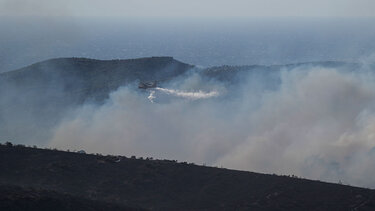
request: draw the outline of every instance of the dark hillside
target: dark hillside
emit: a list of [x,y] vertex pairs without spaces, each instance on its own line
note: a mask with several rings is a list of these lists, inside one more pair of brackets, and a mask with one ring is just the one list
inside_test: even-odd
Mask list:
[[274,73],[278,74],[283,70],[290,70],[296,68],[309,68],[313,67],[320,68],[335,68],[339,69],[343,71],[350,71],[358,69],[359,64],[355,63],[342,62],[334,61],[323,61],[319,62],[313,62],[292,64],[264,66],[265,65],[254,65],[232,66],[226,65],[220,66],[210,67],[203,70],[201,73],[209,78],[214,78],[219,80],[226,81],[233,83],[238,83],[240,79],[244,77],[244,74],[250,74],[250,76],[263,77],[272,78]]
[[[175,60],[171,57],[153,57],[147,58],[124,60],[110,60],[106,61],[80,58],[70,58],[54,59],[37,63],[21,69],[0,74],[0,139],[10,140],[14,140],[20,143],[39,143],[49,138],[50,134],[50,129],[54,126],[72,110],[86,102],[95,103],[103,103],[108,97],[111,92],[117,89],[121,86],[133,83],[137,86],[137,81],[160,80],[177,76],[194,67]],[[43,127],[43,131],[39,130]]]
[[66,94],[70,94],[63,99],[73,99],[80,103],[89,99],[102,100],[108,97],[109,93],[121,86],[139,80],[143,81],[154,80],[160,80],[177,76],[194,67],[175,60],[171,57],[152,57],[148,58],[121,60],[98,60],[82,58],[69,58],[53,59],[31,65],[21,69],[0,74],[0,86],[5,85],[27,92],[39,91],[39,94],[47,93],[51,90],[59,91]]
[[71,195],[76,197],[133,207],[139,207],[156,210],[375,210],[375,190],[366,189],[284,176],[270,175],[200,166],[172,161],[164,160],[140,159],[110,156],[91,155],[51,150],[46,150],[22,147],[0,146],[0,184],[47,190]]

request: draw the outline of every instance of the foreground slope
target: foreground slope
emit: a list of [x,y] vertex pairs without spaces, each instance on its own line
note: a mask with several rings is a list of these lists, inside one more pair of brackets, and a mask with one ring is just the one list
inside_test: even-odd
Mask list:
[[60,211],[67,210],[93,210],[91,211],[98,210],[135,210],[144,210],[140,208],[132,207],[105,202],[90,200],[86,198],[74,196],[67,194],[58,193],[58,192],[40,189],[28,188],[16,186],[0,185],[0,210],[14,211],[35,210],[35,211],[48,210]]
[[[111,156],[91,155],[69,152],[39,149],[16,146],[2,146],[0,148],[0,185],[8,187],[21,187],[28,190],[31,188],[68,194],[82,200],[95,200],[99,204],[106,204],[110,203],[116,206],[138,207],[153,210],[371,210],[375,209],[375,190],[366,189],[282,176],[270,175],[208,167],[165,160],[140,159]],[[0,208],[8,200],[0,200]],[[63,200],[71,201],[70,197]]]

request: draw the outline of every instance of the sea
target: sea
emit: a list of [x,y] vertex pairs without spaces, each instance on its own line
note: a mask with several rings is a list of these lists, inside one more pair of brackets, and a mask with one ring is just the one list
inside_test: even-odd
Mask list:
[[60,57],[82,57],[98,59],[125,59],[155,56],[171,56],[183,62],[203,67],[227,65],[248,65],[259,64],[263,65],[284,64],[318,61],[354,61],[371,56],[375,53],[375,18],[303,18],[299,17],[249,18],[214,18],[208,19],[190,18],[168,19],[159,18],[91,17],[1,17],[0,22],[0,72],[11,71],[44,60]]

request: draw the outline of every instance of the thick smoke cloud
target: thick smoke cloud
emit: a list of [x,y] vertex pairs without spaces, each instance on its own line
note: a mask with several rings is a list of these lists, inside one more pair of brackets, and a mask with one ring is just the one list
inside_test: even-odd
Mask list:
[[[340,181],[360,186],[375,187],[374,171],[375,155],[375,76],[370,65],[364,65],[360,68],[351,71],[307,65],[274,73],[280,79],[276,85],[261,74],[249,74],[243,84],[230,86],[223,82],[205,79],[196,73],[184,78],[177,79],[158,89],[142,91],[129,87],[123,87],[112,93],[109,100],[102,106],[88,104],[84,105],[71,116],[66,118],[57,129],[50,144],[53,148],[84,149],[90,152],[144,156],[173,159],[239,169],[270,173],[291,174],[308,178],[336,182]],[[169,89],[176,93],[218,93],[203,99],[193,98],[183,95],[175,96],[158,93]],[[154,103],[148,99],[150,92],[154,94]]]

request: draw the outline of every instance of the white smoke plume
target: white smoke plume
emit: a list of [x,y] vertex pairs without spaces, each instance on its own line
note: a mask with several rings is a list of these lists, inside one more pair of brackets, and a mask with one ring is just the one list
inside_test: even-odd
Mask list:
[[183,98],[190,100],[194,100],[205,99],[219,96],[219,93],[216,91],[204,92],[200,90],[199,90],[195,92],[191,92],[178,90],[163,88],[157,87],[150,91],[150,96],[149,94],[148,98],[152,103],[158,97],[154,96],[156,95],[156,91],[163,93],[172,97],[176,97]]
[[[251,75],[246,83],[232,89],[220,82],[204,82],[199,76],[195,75],[171,83],[172,88],[157,88],[149,94],[129,87],[123,87],[112,93],[109,100],[103,105],[85,105],[77,110],[74,115],[66,118],[57,128],[50,145],[54,147],[69,149],[84,149],[90,152],[144,156],[152,156],[158,158],[165,158],[260,172],[296,175],[303,177],[334,182],[341,182],[368,187],[375,187],[375,103],[375,75],[368,67],[349,71],[343,71],[332,68],[302,66],[298,68],[279,72],[280,82],[275,88],[269,89],[263,87],[269,82]],[[155,92],[162,92],[168,95],[201,100],[175,100],[164,103],[152,103]],[[190,90],[185,92],[177,90]]]

